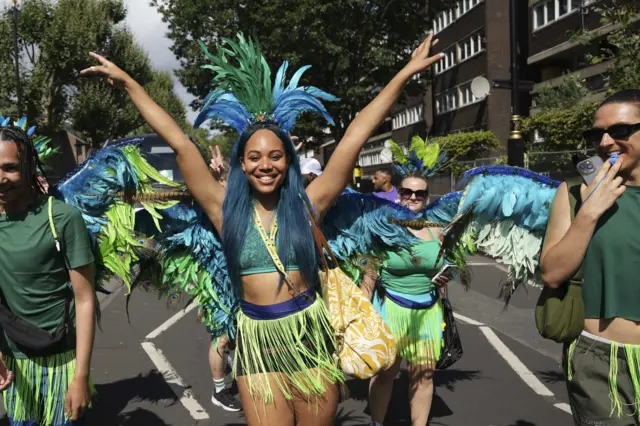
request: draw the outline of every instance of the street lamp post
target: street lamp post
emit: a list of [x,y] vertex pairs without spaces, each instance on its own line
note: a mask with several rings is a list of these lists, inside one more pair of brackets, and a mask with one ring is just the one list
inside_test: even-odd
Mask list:
[[15,65],[15,69],[17,89],[18,115],[20,118],[23,114],[22,93],[22,89],[20,76],[19,59],[18,29],[18,22],[19,12],[17,4],[18,0],[13,0],[13,7],[12,11],[13,15],[13,31],[14,45]]
[[522,118],[519,114],[519,97],[520,85],[518,73],[518,59],[518,42],[516,30],[517,24],[517,6],[518,0],[510,0],[510,40],[511,72],[511,99],[512,113],[510,121],[510,134],[507,146],[508,162],[509,166],[524,167],[524,150],[525,146],[521,131],[522,131]]

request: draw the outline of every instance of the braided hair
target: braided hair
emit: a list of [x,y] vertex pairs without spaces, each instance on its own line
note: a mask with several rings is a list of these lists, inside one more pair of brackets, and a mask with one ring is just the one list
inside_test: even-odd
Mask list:
[[38,171],[43,172],[42,164],[39,159],[37,151],[34,146],[32,139],[24,130],[16,126],[8,126],[0,129],[0,141],[9,142],[14,142],[17,146],[20,165],[20,171],[22,182],[28,185],[38,194],[45,194],[47,191],[43,184],[38,178]]

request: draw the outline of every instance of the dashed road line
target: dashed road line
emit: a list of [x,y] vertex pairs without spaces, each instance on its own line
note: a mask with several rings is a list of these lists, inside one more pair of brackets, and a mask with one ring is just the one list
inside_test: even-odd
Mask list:
[[197,308],[198,304],[196,302],[192,302],[186,309],[181,310],[166,321],[146,336],[146,340],[152,340],[159,336],[160,334],[168,329],[189,313],[196,308]]
[[[459,320],[470,325],[478,326],[480,330],[498,353],[522,380],[527,385],[537,394],[544,397],[550,397],[555,398],[555,394],[540,381],[526,366],[502,341],[491,328],[478,321],[472,319],[458,313],[454,313],[454,317]],[[571,415],[571,410],[569,405],[565,403],[555,403],[553,406]]]
[[163,377],[166,382],[183,388],[182,396],[178,395],[182,404],[187,410],[194,420],[205,420],[210,418],[207,412],[197,401],[182,379],[163,354],[152,342],[145,341],[140,344]]

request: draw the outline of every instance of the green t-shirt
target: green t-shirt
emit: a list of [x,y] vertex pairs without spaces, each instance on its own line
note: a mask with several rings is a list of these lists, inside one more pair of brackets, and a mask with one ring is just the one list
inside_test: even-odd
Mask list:
[[[0,295],[3,304],[15,314],[30,323],[50,332],[54,332],[63,320],[65,299],[73,297],[68,270],[65,264],[65,257],[69,268],[73,269],[91,264],[94,260],[87,228],[80,212],[60,200],[53,200],[53,220],[62,251],[57,251],[48,216],[48,196],[42,196],[27,212],[16,214],[0,214]],[[50,355],[51,351],[47,353],[33,353],[25,348],[20,348],[2,332],[0,336],[0,351],[16,358]],[[71,328],[68,333],[69,337],[63,346],[56,348],[55,352],[64,352],[75,348],[75,329]],[[71,323],[75,324],[75,308],[71,303],[70,312]]]
[[633,321],[640,321],[640,286],[637,281],[640,268],[640,234],[637,227],[640,223],[640,186],[627,186],[626,190],[616,202],[599,220],[586,252],[583,264],[584,272],[583,293],[585,318],[610,319],[618,317]]

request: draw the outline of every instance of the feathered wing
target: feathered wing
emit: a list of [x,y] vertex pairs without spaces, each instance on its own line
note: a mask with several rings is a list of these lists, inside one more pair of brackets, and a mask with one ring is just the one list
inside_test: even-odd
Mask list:
[[239,299],[229,277],[220,239],[213,228],[209,219],[197,203],[187,200],[160,211],[159,232],[148,211],[139,211],[137,215],[137,228],[140,233],[153,236],[161,248],[157,272],[151,264],[137,280],[149,282],[164,295],[177,295],[183,291],[199,304],[201,320],[209,329],[214,337],[220,337],[226,333],[233,339],[235,335],[235,314]]
[[481,251],[508,267],[508,277],[501,290],[501,295],[507,303],[516,289],[532,280],[538,279],[538,265],[541,248],[552,202],[560,182],[526,170],[503,166],[490,166],[473,169],[466,173],[463,181],[466,185],[460,199],[457,213],[452,226],[444,232],[443,250],[451,250],[462,245],[468,252]]
[[149,245],[146,237],[135,232],[135,214],[134,203],[138,202],[156,221],[160,216],[158,211],[173,206],[177,201],[158,200],[153,197],[157,193],[151,184],[155,182],[175,188],[181,186],[164,177],[145,160],[138,147],[144,138],[132,137],[116,145],[109,146],[98,151],[57,184],[51,191],[52,195],[77,208],[82,214],[95,246],[96,268],[96,285],[114,276],[120,277],[130,292],[132,266],[139,261],[141,255]]
[[360,277],[360,272],[369,268],[379,269],[379,260],[384,257],[384,252],[401,248],[409,248],[420,241],[406,230],[406,226],[399,225],[396,221],[414,221],[421,220],[421,216],[395,203],[367,194],[352,192],[343,194],[336,203],[327,213],[321,225],[323,233],[326,237],[333,252],[342,263],[343,269],[356,280]]

